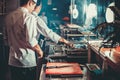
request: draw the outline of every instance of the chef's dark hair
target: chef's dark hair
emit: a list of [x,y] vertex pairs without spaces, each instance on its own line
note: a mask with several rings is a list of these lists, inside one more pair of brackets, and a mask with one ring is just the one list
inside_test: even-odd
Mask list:
[[[22,6],[26,4],[27,4],[28,1],[31,1],[29,0],[20,0],[20,6]],[[34,2],[34,1],[33,0],[33,2]]]
[[38,5],[42,4],[42,0],[37,0],[37,2],[36,6],[40,6]]

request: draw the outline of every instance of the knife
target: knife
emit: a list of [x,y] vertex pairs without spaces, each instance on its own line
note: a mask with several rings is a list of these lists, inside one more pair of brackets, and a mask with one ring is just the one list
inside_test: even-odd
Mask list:
[[59,68],[70,67],[73,65],[65,65],[63,66],[47,66],[46,69],[48,69]]

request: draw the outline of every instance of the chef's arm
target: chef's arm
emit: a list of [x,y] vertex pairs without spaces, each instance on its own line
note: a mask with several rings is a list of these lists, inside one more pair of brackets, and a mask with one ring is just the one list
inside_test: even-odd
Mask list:
[[50,38],[52,40],[57,43],[60,42],[61,42],[67,45],[68,46],[73,47],[73,43],[71,43],[57,34],[55,33],[50,29],[49,29],[42,19],[40,17],[39,18],[37,14],[38,14],[41,8],[41,6],[37,6],[33,12],[32,14],[36,17],[37,21],[37,25],[38,27],[37,28],[38,32],[42,34],[46,37]]

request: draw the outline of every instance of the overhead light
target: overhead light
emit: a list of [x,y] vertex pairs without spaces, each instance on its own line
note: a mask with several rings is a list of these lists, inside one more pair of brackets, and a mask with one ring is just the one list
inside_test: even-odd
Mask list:
[[77,9],[77,7],[74,3],[73,15],[73,18],[76,19],[78,18],[79,13]]
[[97,16],[97,6],[94,4],[89,4],[89,5],[86,11],[86,16],[90,18],[92,18],[96,16]]
[[108,7],[113,6],[115,6],[115,2],[113,2],[107,7],[105,17],[106,17],[106,21],[109,23],[113,22],[114,20],[114,15],[113,11]]
[[92,23],[93,25],[93,20],[92,19],[97,17],[97,6],[95,4],[91,3],[91,5],[90,3],[86,10],[86,14],[85,27],[89,27]]

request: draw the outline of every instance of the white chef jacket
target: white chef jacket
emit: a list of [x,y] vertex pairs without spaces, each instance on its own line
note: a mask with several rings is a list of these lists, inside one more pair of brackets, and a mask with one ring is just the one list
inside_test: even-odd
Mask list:
[[41,14],[40,18],[47,24],[48,24],[47,17],[46,16],[42,16]]
[[57,43],[58,41],[61,37],[48,28],[47,26],[42,19],[39,18],[35,12],[34,15],[30,14],[26,8],[20,7],[22,8],[20,8],[13,12],[9,14],[6,18],[6,24],[7,30],[8,42],[10,47],[9,60],[9,65],[15,66],[18,67],[32,67],[36,66],[35,52],[32,50],[32,46],[33,47],[37,44],[38,44],[37,38],[36,38],[38,34],[38,33],[50,38],[51,39],[55,42]]
[[10,47],[9,60],[9,65],[15,66],[18,67],[32,67],[36,66],[35,52],[32,50],[32,46],[33,48],[37,43],[38,45],[38,42],[36,38],[37,34],[37,26],[35,20],[36,22],[36,18],[31,14],[30,14],[26,8],[20,7],[22,8],[20,8],[13,12],[9,14],[6,18],[6,26],[8,38],[8,42]]
[[58,43],[58,42],[61,37],[50,29],[48,27],[44,21],[38,16],[36,12],[31,13],[36,17],[37,21],[37,28],[38,34],[41,34],[48,38],[49,38],[53,41],[57,43]]

